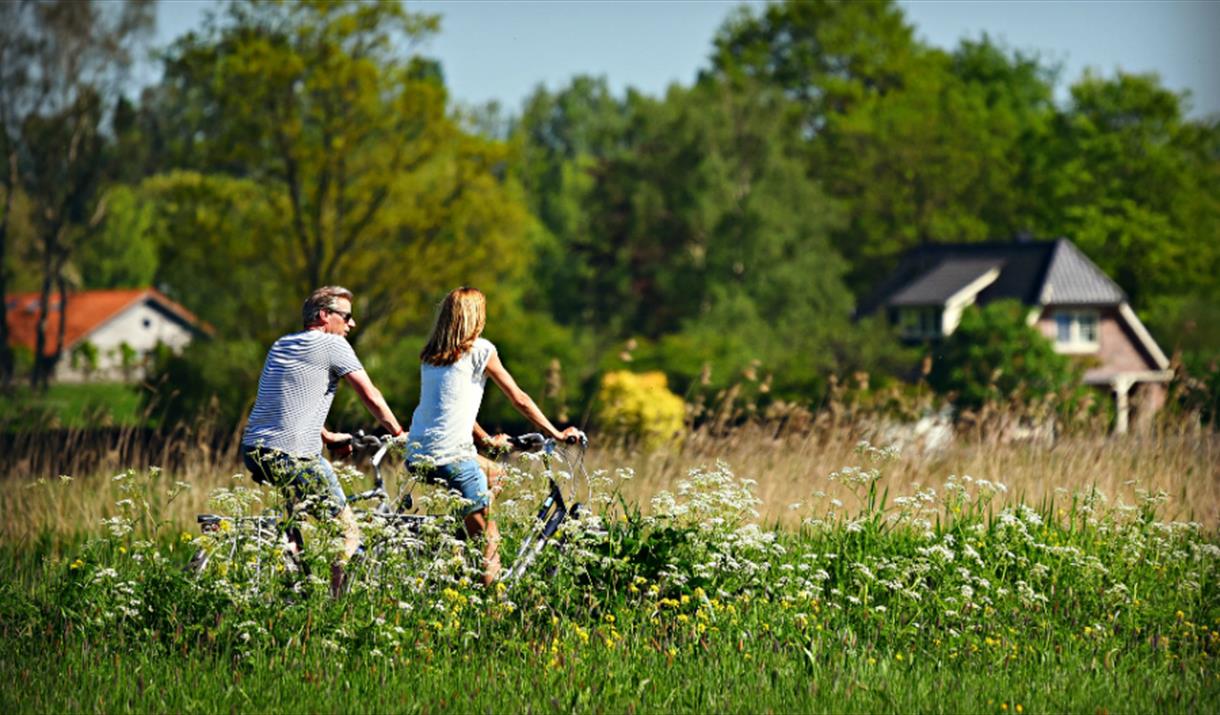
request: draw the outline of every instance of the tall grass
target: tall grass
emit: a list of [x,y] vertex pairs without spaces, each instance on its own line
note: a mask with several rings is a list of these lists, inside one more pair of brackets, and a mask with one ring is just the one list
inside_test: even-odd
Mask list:
[[[863,445],[824,479],[853,501],[829,514],[830,494],[799,507],[800,528],[774,530],[758,527],[756,485],[724,465],[689,471],[673,491],[651,495],[648,513],[595,498],[598,508],[564,527],[565,550],[550,548],[519,582],[478,587],[478,543],[456,541],[451,525],[420,531],[423,548],[368,551],[350,572],[362,575],[342,598],[331,598],[321,577],[338,548],[321,522],[306,537],[308,570],[270,568],[284,561],[280,547],[232,527],[192,538],[162,521],[178,488],[167,475],[126,472],[105,480],[119,497],[115,516],[83,542],[44,537],[26,545],[0,542],[0,632],[7,658],[0,659],[0,706],[7,710],[219,710],[535,711],[539,710],[852,712],[907,711],[999,712],[1196,711],[1220,694],[1220,550],[1214,530],[1162,517],[1167,496],[1148,490],[1127,506],[1087,488],[1032,506],[982,478],[937,480],[927,488],[885,499],[880,479],[899,466],[892,451]],[[499,505],[507,555],[527,532],[531,513]],[[641,479],[664,480],[686,452],[642,459]],[[363,527],[371,545],[396,538],[393,525],[369,516]],[[102,493],[95,484],[62,481],[34,491]],[[183,568],[199,548],[213,555],[202,575]],[[251,492],[229,487],[217,495],[232,504],[249,503]],[[522,472],[519,487],[540,481]]]
[[[969,437],[959,438],[941,450],[925,451],[916,446],[902,450],[879,485],[893,494],[912,493],[917,487],[938,485],[951,475],[966,475],[1008,485],[1007,500],[1038,504],[1060,493],[1095,487],[1111,497],[1133,501],[1141,491],[1162,491],[1171,497],[1169,518],[1194,520],[1214,528],[1220,521],[1220,433],[1181,427],[1125,436],[1081,433],[1062,437],[1050,445],[1024,441],[1003,443]],[[832,472],[856,462],[855,447],[869,433],[854,424],[802,434],[776,435],[774,430],[755,424],[720,435],[706,431],[691,434],[681,449],[643,454],[621,446],[592,452],[590,463],[600,467],[630,465],[638,476],[626,485],[628,499],[644,503],[660,490],[671,489],[692,467],[725,461],[738,473],[756,480],[761,514],[766,521],[795,524],[795,503],[807,504],[814,493],[823,492],[830,498],[847,498],[844,488],[826,479]]]
[[[936,486],[952,475],[966,475],[1008,485],[1006,501],[1039,504],[1059,493],[1094,488],[1117,500],[1135,501],[1141,492],[1163,492],[1170,497],[1168,518],[1197,521],[1212,529],[1220,523],[1220,433],[1180,423],[1170,428],[1123,436],[1084,432],[1066,435],[1049,444],[1030,441],[1003,442],[976,435],[961,436],[940,450],[927,451],[916,445],[902,450],[878,486],[892,494],[908,494],[923,486]],[[0,522],[0,540],[13,543],[48,534],[66,535],[92,531],[111,513],[120,492],[111,477],[128,469],[161,468],[156,478],[166,487],[180,481],[191,485],[171,503],[160,504],[164,518],[191,531],[197,514],[209,511],[208,494],[246,476],[237,454],[237,437],[183,430],[149,441],[141,430],[120,429],[109,444],[90,443],[87,432],[64,432],[61,443],[28,435],[9,445],[9,454],[0,483],[0,509],[11,517]],[[856,462],[855,447],[861,439],[875,436],[875,430],[860,422],[838,422],[790,432],[756,422],[729,430],[714,426],[691,433],[680,445],[644,453],[622,443],[598,444],[596,435],[586,463],[593,469],[632,468],[636,477],[622,484],[623,498],[647,511],[649,500],[660,491],[671,490],[693,468],[726,462],[739,474],[755,480],[762,522],[793,526],[799,523],[797,504],[806,504],[819,492],[831,499],[849,500],[847,490],[826,478],[834,471]],[[64,475],[75,481],[73,490],[54,489]]]

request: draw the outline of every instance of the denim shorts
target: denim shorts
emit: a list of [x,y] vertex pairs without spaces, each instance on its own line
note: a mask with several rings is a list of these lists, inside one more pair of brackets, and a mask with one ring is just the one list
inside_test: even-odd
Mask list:
[[491,501],[491,495],[486,474],[475,459],[462,459],[445,465],[429,466],[418,464],[411,465],[412,469],[427,470],[427,479],[443,484],[453,491],[457,492],[466,500],[471,503],[463,509],[463,516],[488,508]]
[[277,450],[243,445],[242,450],[244,463],[257,482],[274,485],[282,489],[290,500],[300,501],[312,496],[323,499],[331,516],[337,515],[347,504],[345,493],[331,464],[320,456],[312,458],[300,458]]

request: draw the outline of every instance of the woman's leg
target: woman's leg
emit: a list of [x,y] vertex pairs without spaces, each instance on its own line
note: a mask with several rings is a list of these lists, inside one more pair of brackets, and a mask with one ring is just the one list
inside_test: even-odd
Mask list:
[[483,535],[485,540],[483,549],[484,571],[482,582],[485,586],[490,586],[497,578],[501,569],[500,559],[498,549],[500,539],[496,522],[489,517],[488,509],[484,508],[466,515],[464,521],[468,535],[473,538]]
[[469,459],[449,464],[441,468],[441,472],[450,488],[457,491],[468,503],[464,524],[468,535],[472,538],[483,537],[484,574],[482,578],[484,585],[490,585],[498,575],[500,569],[498,528],[489,515],[493,491],[489,486],[488,475],[479,461]]
[[493,460],[487,458],[481,455],[477,455],[476,458],[478,464],[486,476],[489,489],[493,495],[498,495],[502,487],[501,478],[504,473],[504,469],[501,464]]

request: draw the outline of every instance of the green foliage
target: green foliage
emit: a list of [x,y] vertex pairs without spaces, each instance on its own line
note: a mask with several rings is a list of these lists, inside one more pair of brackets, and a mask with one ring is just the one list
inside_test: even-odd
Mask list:
[[1050,152],[1061,166],[1057,200],[1046,207],[1055,212],[1048,217],[1128,292],[1134,304],[1141,307],[1162,298],[1214,290],[1220,269],[1220,249],[1215,238],[1220,219],[1220,172],[1217,167],[1220,132],[1215,123],[1191,122],[1184,117],[1185,98],[1163,87],[1155,76],[1119,73],[1111,79],[1088,74],[1071,87],[1072,101],[1058,122]]
[[715,70],[720,76],[753,76],[806,100],[801,106],[802,120],[810,129],[804,152],[810,171],[848,210],[849,221],[834,232],[835,245],[851,265],[850,283],[859,294],[872,288],[901,252],[922,242],[966,242],[1008,237],[1018,230],[1034,229],[1028,212],[1038,204],[1027,187],[1039,181],[1037,151],[1052,110],[1052,74],[1031,57],[1006,52],[986,38],[965,42],[951,55],[917,43],[899,8],[893,3],[792,2],[772,5],[759,14],[744,12],[724,26],[716,40]]
[[[169,189],[191,182],[172,207],[190,231],[169,230],[175,242],[195,244],[166,250],[212,254],[205,264],[231,266],[237,275],[217,285],[217,272],[189,275],[193,261],[167,282],[175,293],[216,293],[219,287],[233,285],[231,301],[253,288],[256,311],[226,309],[223,325],[238,328],[232,335],[270,340],[279,333],[270,322],[296,323],[294,307],[319,284],[342,284],[355,291],[358,320],[370,330],[364,342],[393,342],[395,332],[421,329],[433,296],[460,283],[490,283],[514,276],[525,255],[510,248],[525,230],[529,219],[515,187],[502,178],[507,146],[465,133],[447,111],[447,97],[437,75],[425,60],[398,52],[435,30],[435,18],[408,12],[399,3],[237,3],[202,32],[182,38],[169,50],[164,94],[186,103],[178,121],[194,137],[188,151],[206,159],[197,165],[201,173],[168,174]],[[173,272],[172,259],[163,255],[161,265]]]
[[72,349],[70,357],[70,366],[74,369],[82,371],[85,375],[87,379],[98,368],[99,352],[96,346],[91,341],[85,340],[80,342]]
[[15,386],[0,403],[0,432],[35,432],[48,429],[84,429],[102,427],[141,427],[146,421],[139,387],[128,384],[111,382],[91,382],[78,384],[51,384],[45,392]]
[[987,404],[1002,403],[1014,398],[1031,401],[1071,391],[1079,385],[1082,371],[1070,358],[1057,353],[1049,340],[1026,321],[1029,309],[1014,301],[999,301],[982,308],[972,306],[963,311],[960,324],[951,336],[932,348],[932,370],[928,378],[931,385],[942,394],[952,393],[958,408],[975,409]]
[[110,189],[102,200],[104,208],[104,221],[100,229],[83,242],[76,259],[85,289],[138,288],[151,286],[158,267],[158,247],[156,238],[152,232],[155,207],[149,200],[130,187],[120,185]]
[[580,78],[555,96],[541,91],[530,102],[516,134],[524,146],[526,185],[544,193],[534,200],[545,229],[539,240],[540,273],[553,300],[549,307],[559,322],[592,328],[602,346],[633,338],[648,347],[638,357],[644,366],[665,371],[683,391],[710,368],[718,380],[730,380],[742,370],[762,364],[785,395],[816,393],[825,372],[855,361],[848,326],[851,299],[840,279],[846,267],[829,244],[830,229],[841,224],[841,211],[806,174],[800,155],[801,138],[789,98],[755,83],[706,81],[689,90],[675,87],[660,101],[633,94],[616,103],[600,83]]
[[[599,372],[623,368],[618,352],[629,340],[632,369],[663,371],[676,391],[695,401],[732,390],[764,409],[769,399],[810,403],[825,394],[830,377],[872,372],[874,384],[909,373],[912,360],[880,321],[849,322],[853,299],[863,297],[892,266],[902,251],[930,242],[1004,240],[1018,233],[1071,239],[1123,288],[1167,353],[1177,347],[1194,383],[1179,401],[1196,406],[1213,399],[1210,356],[1220,353],[1220,335],[1207,328],[1220,289],[1220,131],[1214,119],[1190,119],[1188,97],[1169,91],[1154,76],[1085,74],[1058,106],[1059,67],[981,35],[945,52],[919,40],[897,2],[837,3],[829,0],[742,7],[713,38],[708,66],[692,86],[673,85],[661,96],[613,95],[606,79],[579,77],[554,92],[540,87],[512,118],[495,109],[454,109],[444,85],[444,68],[417,51],[439,29],[439,19],[394,2],[234,2],[163,52],[165,76],[135,104],[91,86],[93,69],[121,65],[146,12],[126,6],[130,27],[78,23],[55,31],[117,33],[84,82],[60,72],[53,44],[0,43],[5,58],[34,58],[74,90],[20,127],[6,125],[5,151],[18,147],[20,186],[3,187],[6,290],[42,286],[43,257],[64,288],[157,285],[233,341],[264,345],[298,327],[299,302],[317,284],[343,284],[356,291],[353,341],[390,400],[401,413],[418,395],[416,347],[445,291],[461,283],[480,286],[493,297],[489,330],[518,379],[550,415],[581,418],[599,388]],[[236,418],[250,397],[230,388],[242,379],[205,369],[204,362],[183,358],[197,371],[188,389],[235,401],[218,411]],[[64,17],[88,17],[97,4],[51,3],[6,7],[12,31],[53,9]],[[4,94],[38,93],[25,62],[4,64]],[[512,408],[490,389],[484,419],[506,429],[522,425]],[[335,418],[363,424],[368,419],[348,391],[340,391]],[[77,137],[74,162],[58,149]]]
[[669,391],[665,375],[660,372],[637,373],[622,370],[604,373],[596,401],[596,423],[605,434],[623,437],[638,443],[644,450],[653,450],[680,440],[685,430],[685,404],[681,398]]
[[189,349],[177,355],[164,346],[157,350],[145,382],[150,387],[144,396],[145,409],[153,421],[165,426],[210,424],[221,429],[230,429],[239,424],[252,404],[257,392],[258,379],[268,346],[255,341],[219,339],[193,342]]
[[165,285],[168,295],[191,309],[201,319],[211,324],[224,339],[259,339],[268,343],[283,334],[300,328],[299,308],[305,296],[285,289],[281,251],[288,250],[274,242],[287,208],[287,202],[255,181],[186,171],[177,171],[148,178],[139,191],[149,196],[155,207],[153,233],[159,249],[157,283]]

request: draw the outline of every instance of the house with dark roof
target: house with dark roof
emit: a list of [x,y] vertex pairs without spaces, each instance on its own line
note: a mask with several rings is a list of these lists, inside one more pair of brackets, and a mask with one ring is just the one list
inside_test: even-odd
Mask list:
[[[93,290],[68,293],[65,305],[60,303],[58,293],[52,293],[46,321],[44,354],[49,356],[54,352],[61,320],[64,328],[64,347],[52,378],[61,382],[81,382],[89,380],[132,380],[141,378],[146,357],[159,343],[179,352],[194,339],[211,334],[212,329],[179,304],[153,288]],[[10,345],[27,349],[32,353],[36,347],[36,327],[41,305],[39,292],[5,295],[5,307],[10,335]]]
[[917,247],[903,256],[894,272],[859,306],[859,316],[882,311],[908,341],[934,341],[954,333],[966,306],[1013,298],[1030,307],[1030,321],[1064,354],[1090,358],[1084,381],[1112,393],[1116,402],[1116,432],[1126,432],[1133,418],[1145,422],[1164,404],[1171,375],[1168,359],[1131,308],[1124,291],[1069,240],[969,244],[931,244]]

